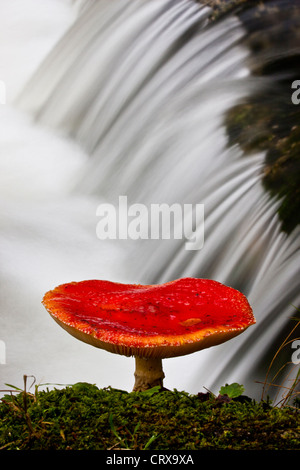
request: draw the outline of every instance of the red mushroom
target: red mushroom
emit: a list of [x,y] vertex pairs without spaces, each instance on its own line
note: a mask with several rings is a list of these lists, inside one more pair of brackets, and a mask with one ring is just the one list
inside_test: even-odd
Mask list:
[[162,386],[164,376],[161,359],[184,355],[225,342],[242,332],[255,322],[251,307],[243,294],[216,281],[204,279],[185,278],[158,285],[132,285],[100,280],[90,280],[65,284],[59,286],[45,294],[43,301],[45,307],[57,323],[72,335],[84,342],[111,352],[127,356],[135,356],[136,364],[134,392],[144,390],[157,385]]

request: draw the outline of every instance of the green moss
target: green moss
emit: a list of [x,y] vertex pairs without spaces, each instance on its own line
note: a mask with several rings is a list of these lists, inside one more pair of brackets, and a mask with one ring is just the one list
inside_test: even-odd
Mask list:
[[208,394],[191,395],[185,392],[152,390],[145,392],[127,392],[110,388],[101,389],[89,384],[76,384],[60,390],[37,391],[33,394],[26,393],[26,413],[24,406],[24,392],[16,395],[4,397],[0,405],[0,448],[8,450],[94,450],[123,449],[182,450],[215,449],[300,449],[300,412],[295,408],[277,408],[263,402],[259,403],[244,397],[228,400]]

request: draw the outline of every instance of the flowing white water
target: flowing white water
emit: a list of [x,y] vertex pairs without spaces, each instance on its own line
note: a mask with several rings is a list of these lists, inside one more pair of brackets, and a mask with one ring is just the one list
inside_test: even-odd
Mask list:
[[[259,85],[249,74],[247,67],[249,52],[241,43],[246,31],[234,16],[210,28],[206,27],[209,10],[190,0],[109,0],[84,2],[78,17],[27,83],[15,107],[24,110],[37,119],[32,121],[5,108],[6,132],[2,140],[1,223],[1,339],[5,341],[7,349],[7,365],[1,365],[1,382],[20,383],[22,373],[34,374],[39,380],[50,382],[72,382],[81,380],[128,389],[132,387],[133,361],[91,348],[70,337],[53,324],[40,304],[43,293],[61,282],[91,278],[103,278],[119,281],[149,283],[162,282],[185,276],[213,278],[241,290],[249,297],[258,324],[228,343],[193,355],[165,361],[166,387],[198,392],[205,386],[215,391],[226,381],[245,383],[247,393],[259,397],[261,389],[254,381],[264,379],[270,352],[276,351],[277,339],[294,312],[290,305],[299,302],[299,230],[288,237],[281,232],[276,213],[277,204],[263,190],[260,180],[265,154],[246,156],[237,146],[228,148],[223,121],[225,112]],[[205,242],[202,250],[189,252],[184,249],[185,240],[99,241],[96,237],[96,208],[102,201],[116,203],[120,195],[127,195],[130,203],[203,203],[205,207]],[[74,10],[69,6],[68,22],[74,18]]]
[[111,383],[118,387],[118,376],[129,389],[133,379],[117,356],[111,358],[107,368],[107,358],[85,348],[65,338],[50,321],[41,304],[41,299],[49,287],[70,279],[80,280],[91,277],[113,277],[117,275],[120,281],[126,281],[122,260],[124,250],[115,246],[102,248],[95,235],[95,207],[102,201],[69,195],[70,189],[86,163],[88,157],[77,144],[55,132],[34,123],[31,118],[19,112],[14,104],[14,100],[31,75],[76,17],[77,5],[70,1],[45,1],[42,8],[38,8],[36,0],[1,1],[1,39],[0,45],[1,67],[1,79],[5,82],[7,93],[7,103],[0,108],[1,131],[0,138],[0,191],[1,195],[0,210],[0,289],[0,338],[5,344],[5,357],[0,357],[0,389],[5,389],[5,383],[23,386],[23,374],[34,374],[38,382],[71,383],[78,380],[77,373],[81,369],[83,379],[90,382]]

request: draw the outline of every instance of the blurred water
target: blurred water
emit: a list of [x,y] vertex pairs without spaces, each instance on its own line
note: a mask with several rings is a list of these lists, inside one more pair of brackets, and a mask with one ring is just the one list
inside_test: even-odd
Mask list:
[[[198,392],[204,386],[215,391],[225,382],[236,381],[245,384],[247,393],[259,397],[262,389],[256,382],[264,378],[270,357],[295,311],[290,305],[299,302],[299,229],[288,236],[281,232],[276,212],[278,203],[267,195],[261,184],[264,152],[246,156],[238,146],[229,146],[223,121],[226,111],[261,86],[261,82],[250,75],[248,64],[250,52],[242,42],[247,32],[234,15],[211,27],[206,27],[210,10],[190,0],[109,0],[101,1],[49,3],[51,18],[36,10],[34,24],[48,24],[48,30],[38,31],[46,40],[43,48],[37,34],[31,50],[32,58],[27,69],[37,73],[23,73],[21,63],[7,64],[7,76],[17,69],[20,75],[13,86],[19,98],[1,109],[2,134],[1,141],[1,242],[1,322],[0,339],[6,343],[7,365],[0,365],[1,383],[21,384],[23,373],[34,374],[38,381],[65,383],[84,381],[131,390],[133,382],[133,360],[97,350],[72,338],[54,324],[40,304],[44,292],[63,282],[93,278],[142,283],[164,282],[184,276],[212,278],[239,289],[248,296],[258,323],[242,335],[223,345],[185,357],[165,360],[166,387]],[[117,203],[119,195],[126,195],[130,203],[203,203],[205,207],[205,242],[202,250],[190,252],[184,249],[185,240],[98,240],[96,236],[96,208],[102,202]],[[23,17],[21,31],[31,33],[31,25]],[[34,0],[23,7],[25,12],[34,11]],[[56,22],[60,10],[65,14],[64,21]]]

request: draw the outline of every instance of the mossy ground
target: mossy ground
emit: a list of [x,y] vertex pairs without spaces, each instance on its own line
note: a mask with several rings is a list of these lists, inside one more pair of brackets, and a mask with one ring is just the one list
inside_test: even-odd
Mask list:
[[100,389],[93,385],[81,383],[61,389],[38,391],[33,394],[22,392],[5,396],[0,404],[0,449],[7,450],[115,450],[121,449],[142,450],[166,450],[170,451],[207,449],[212,450],[300,450],[300,408],[291,407],[277,408],[265,402],[256,402],[247,397],[227,400],[225,395],[217,398],[210,394],[191,395],[185,392],[152,390],[145,392],[127,392],[110,388]]

